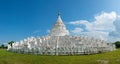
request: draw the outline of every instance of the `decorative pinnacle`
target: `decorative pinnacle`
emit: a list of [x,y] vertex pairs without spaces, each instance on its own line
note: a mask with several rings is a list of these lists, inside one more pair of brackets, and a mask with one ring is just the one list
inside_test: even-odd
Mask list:
[[58,11],[58,16],[60,16],[60,11]]

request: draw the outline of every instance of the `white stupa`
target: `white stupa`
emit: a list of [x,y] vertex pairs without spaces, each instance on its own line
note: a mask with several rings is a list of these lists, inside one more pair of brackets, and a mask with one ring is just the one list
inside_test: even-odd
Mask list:
[[69,32],[66,28],[66,27],[62,21],[61,17],[60,16],[60,12],[58,12],[58,18],[53,28],[50,33],[50,36],[62,36],[69,35]]
[[8,45],[8,51],[19,53],[30,54],[34,54],[49,55],[73,55],[88,54],[93,54],[102,52],[106,52],[115,50],[115,45],[111,43],[109,43],[106,41],[97,39],[84,36],[71,36],[70,37],[69,32],[66,28],[60,16],[60,11],[58,14],[58,18],[54,26],[50,32],[49,36],[35,37],[29,37],[18,42],[13,43],[13,45],[12,46]]

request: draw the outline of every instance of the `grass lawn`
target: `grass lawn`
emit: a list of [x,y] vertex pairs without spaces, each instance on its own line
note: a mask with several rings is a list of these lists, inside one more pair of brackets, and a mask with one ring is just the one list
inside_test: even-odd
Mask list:
[[48,56],[34,55],[20,54],[9,52],[4,49],[0,49],[0,64],[120,64],[120,49],[118,49],[114,51],[100,54],[88,55],[71,56]]

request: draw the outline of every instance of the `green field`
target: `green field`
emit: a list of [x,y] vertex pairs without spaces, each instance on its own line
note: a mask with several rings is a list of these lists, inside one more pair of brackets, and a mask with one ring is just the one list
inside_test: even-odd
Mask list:
[[48,56],[34,55],[20,54],[9,52],[8,52],[5,50],[1,49],[0,52],[0,64],[120,64],[120,49],[110,52],[100,54],[88,55],[71,56]]

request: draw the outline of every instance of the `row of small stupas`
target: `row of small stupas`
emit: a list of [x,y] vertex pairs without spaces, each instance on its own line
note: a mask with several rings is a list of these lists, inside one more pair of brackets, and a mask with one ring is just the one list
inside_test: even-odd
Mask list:
[[51,31],[49,36],[35,37],[29,37],[26,39],[22,40],[19,42],[13,43],[13,45],[12,46],[8,45],[8,51],[16,52],[17,53],[32,54],[50,55],[72,55],[87,54],[91,54],[105,52],[111,51],[115,50],[115,45],[111,43],[109,43],[103,40],[99,40],[97,39],[91,38],[84,36],[79,36],[81,37],[75,36],[71,36],[70,37],[69,32],[66,28],[64,24],[61,19],[60,14],[61,13],[58,13],[58,17],[57,21],[54,26],[52,30]]

